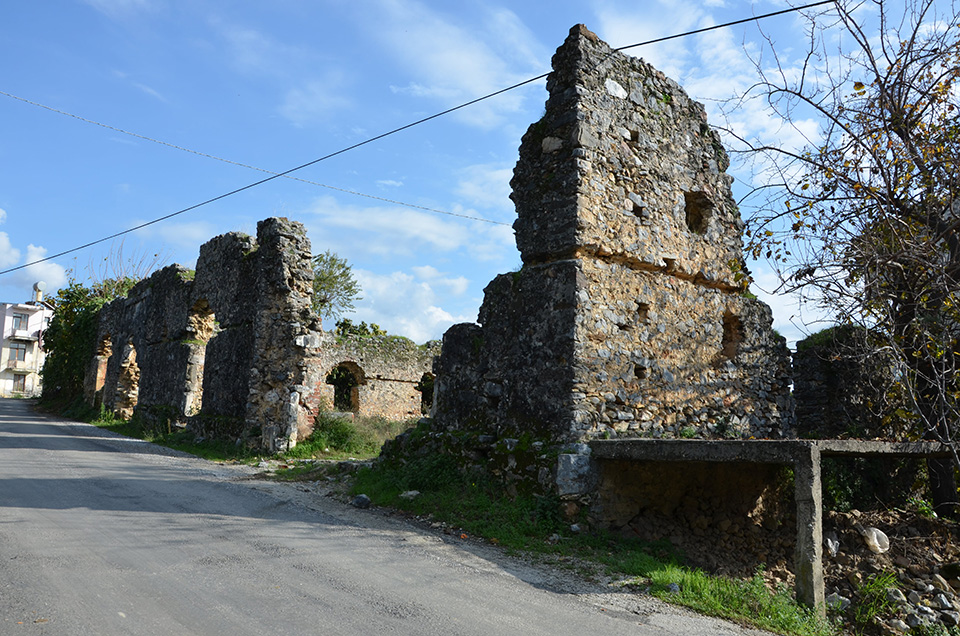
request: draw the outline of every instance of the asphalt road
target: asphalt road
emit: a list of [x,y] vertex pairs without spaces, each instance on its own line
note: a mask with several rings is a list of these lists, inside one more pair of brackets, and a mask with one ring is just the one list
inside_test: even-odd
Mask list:
[[593,586],[509,558],[490,546],[433,533],[376,510],[360,511],[297,486],[249,479],[251,468],[222,466],[92,427],[35,414],[28,401],[0,399],[0,635],[223,635],[512,634],[633,634],[761,634],[670,607],[648,598]]

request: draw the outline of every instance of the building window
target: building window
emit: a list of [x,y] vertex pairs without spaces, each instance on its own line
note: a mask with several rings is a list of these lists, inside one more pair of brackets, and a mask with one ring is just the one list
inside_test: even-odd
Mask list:
[[14,313],[12,317],[13,317],[13,330],[24,330],[28,329],[28,324],[29,316],[26,314]]
[[26,392],[26,375],[17,374],[13,376],[13,392]]
[[10,360],[21,361],[25,361],[26,358],[27,346],[25,343],[15,343],[10,344]]

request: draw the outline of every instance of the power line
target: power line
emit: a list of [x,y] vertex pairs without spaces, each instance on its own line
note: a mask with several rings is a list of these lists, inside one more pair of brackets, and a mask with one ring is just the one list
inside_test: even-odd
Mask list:
[[618,48],[613,50],[621,51],[636,47],[648,45],[719,29],[777,16],[785,14],[828,4],[834,4],[837,0],[821,0],[821,1],[797,7],[792,7],[787,9],[752,17],[703,28],[650,40]]
[[[229,164],[273,175],[278,173],[265,169],[195,150],[106,124],[37,102],[0,90],[0,95],[87,123],[126,135],[203,157]],[[446,211],[369,194],[329,185],[287,174],[285,178],[341,192],[420,210],[499,225],[510,226],[510,224],[492,220],[481,217]]]
[[[248,190],[329,159],[438,118],[545,78],[550,74],[547,72],[439,112],[351,145],[280,173],[271,173],[270,176],[177,211],[113,234],[29,263],[0,271],[0,276],[57,258],[122,236]],[[817,2],[761,15],[645,41],[614,49],[620,51],[754,21],[833,3],[836,0],[822,0]]]

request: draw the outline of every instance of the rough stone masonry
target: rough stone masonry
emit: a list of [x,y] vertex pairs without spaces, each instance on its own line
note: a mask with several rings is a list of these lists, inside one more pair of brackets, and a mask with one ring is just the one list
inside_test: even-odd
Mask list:
[[783,438],[791,435],[790,357],[784,339],[771,330],[772,313],[765,304],[747,295],[741,236],[743,225],[731,193],[727,157],[700,104],[690,99],[679,85],[643,61],[614,51],[583,26],[576,26],[554,56],[545,115],[524,134],[511,188],[518,215],[514,227],[524,266],[517,272],[498,276],[487,286],[478,324],[456,324],[445,334],[437,371],[436,399],[431,431],[452,441],[463,455],[492,463],[508,483],[537,482],[537,488],[570,496],[586,492],[590,449],[585,442],[600,438]]
[[353,377],[349,409],[358,414],[408,420],[421,414],[423,397],[419,389],[436,353],[432,346],[419,347],[402,337],[340,338],[321,329],[320,321],[311,308],[313,276],[310,241],[302,224],[282,218],[272,218],[259,222],[256,238],[235,232],[213,238],[202,246],[195,271],[174,264],[138,283],[127,295],[104,306],[99,315],[97,346],[85,377],[85,396],[90,405],[101,405],[125,419],[135,415],[156,428],[186,425],[202,436],[232,439],[273,452],[287,450],[312,432],[318,411],[333,409],[336,389],[327,379],[338,366]]

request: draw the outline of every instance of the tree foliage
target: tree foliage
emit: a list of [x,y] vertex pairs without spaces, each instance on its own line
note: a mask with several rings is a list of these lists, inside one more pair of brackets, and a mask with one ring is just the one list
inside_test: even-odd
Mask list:
[[[758,65],[762,80],[755,86],[777,114],[800,130],[804,116],[814,115],[822,125],[805,149],[796,151],[773,144],[751,146],[767,176],[758,213],[747,225],[748,247],[754,257],[766,257],[777,266],[784,287],[818,303],[840,323],[858,326],[874,349],[895,364],[890,394],[904,400],[915,423],[910,435],[953,443],[960,420],[960,383],[957,378],[960,346],[960,83],[960,21],[957,14],[940,15],[935,0],[909,0],[905,3],[871,2],[850,3],[839,0],[828,13],[809,15],[809,46],[800,68],[790,68],[774,55],[776,70],[770,72],[769,59]],[[940,498],[956,499],[956,488],[944,483]],[[863,25],[868,18],[878,24],[878,32]]]
[[323,319],[335,320],[345,313],[354,310],[353,302],[362,299],[360,285],[354,278],[351,267],[348,262],[328,249],[325,253],[315,255],[312,260],[314,272],[313,301],[313,310]]
[[334,333],[339,337],[367,337],[384,336],[388,335],[386,330],[382,329],[378,324],[362,322],[358,324],[354,324],[350,319],[342,319],[336,322]]
[[54,400],[67,403],[83,396],[83,382],[87,364],[95,353],[98,312],[104,304],[127,293],[137,281],[132,278],[126,278],[101,280],[88,288],[73,279],[51,299],[55,306],[54,313],[43,339],[43,347],[46,353],[43,371],[43,399],[47,401]]

